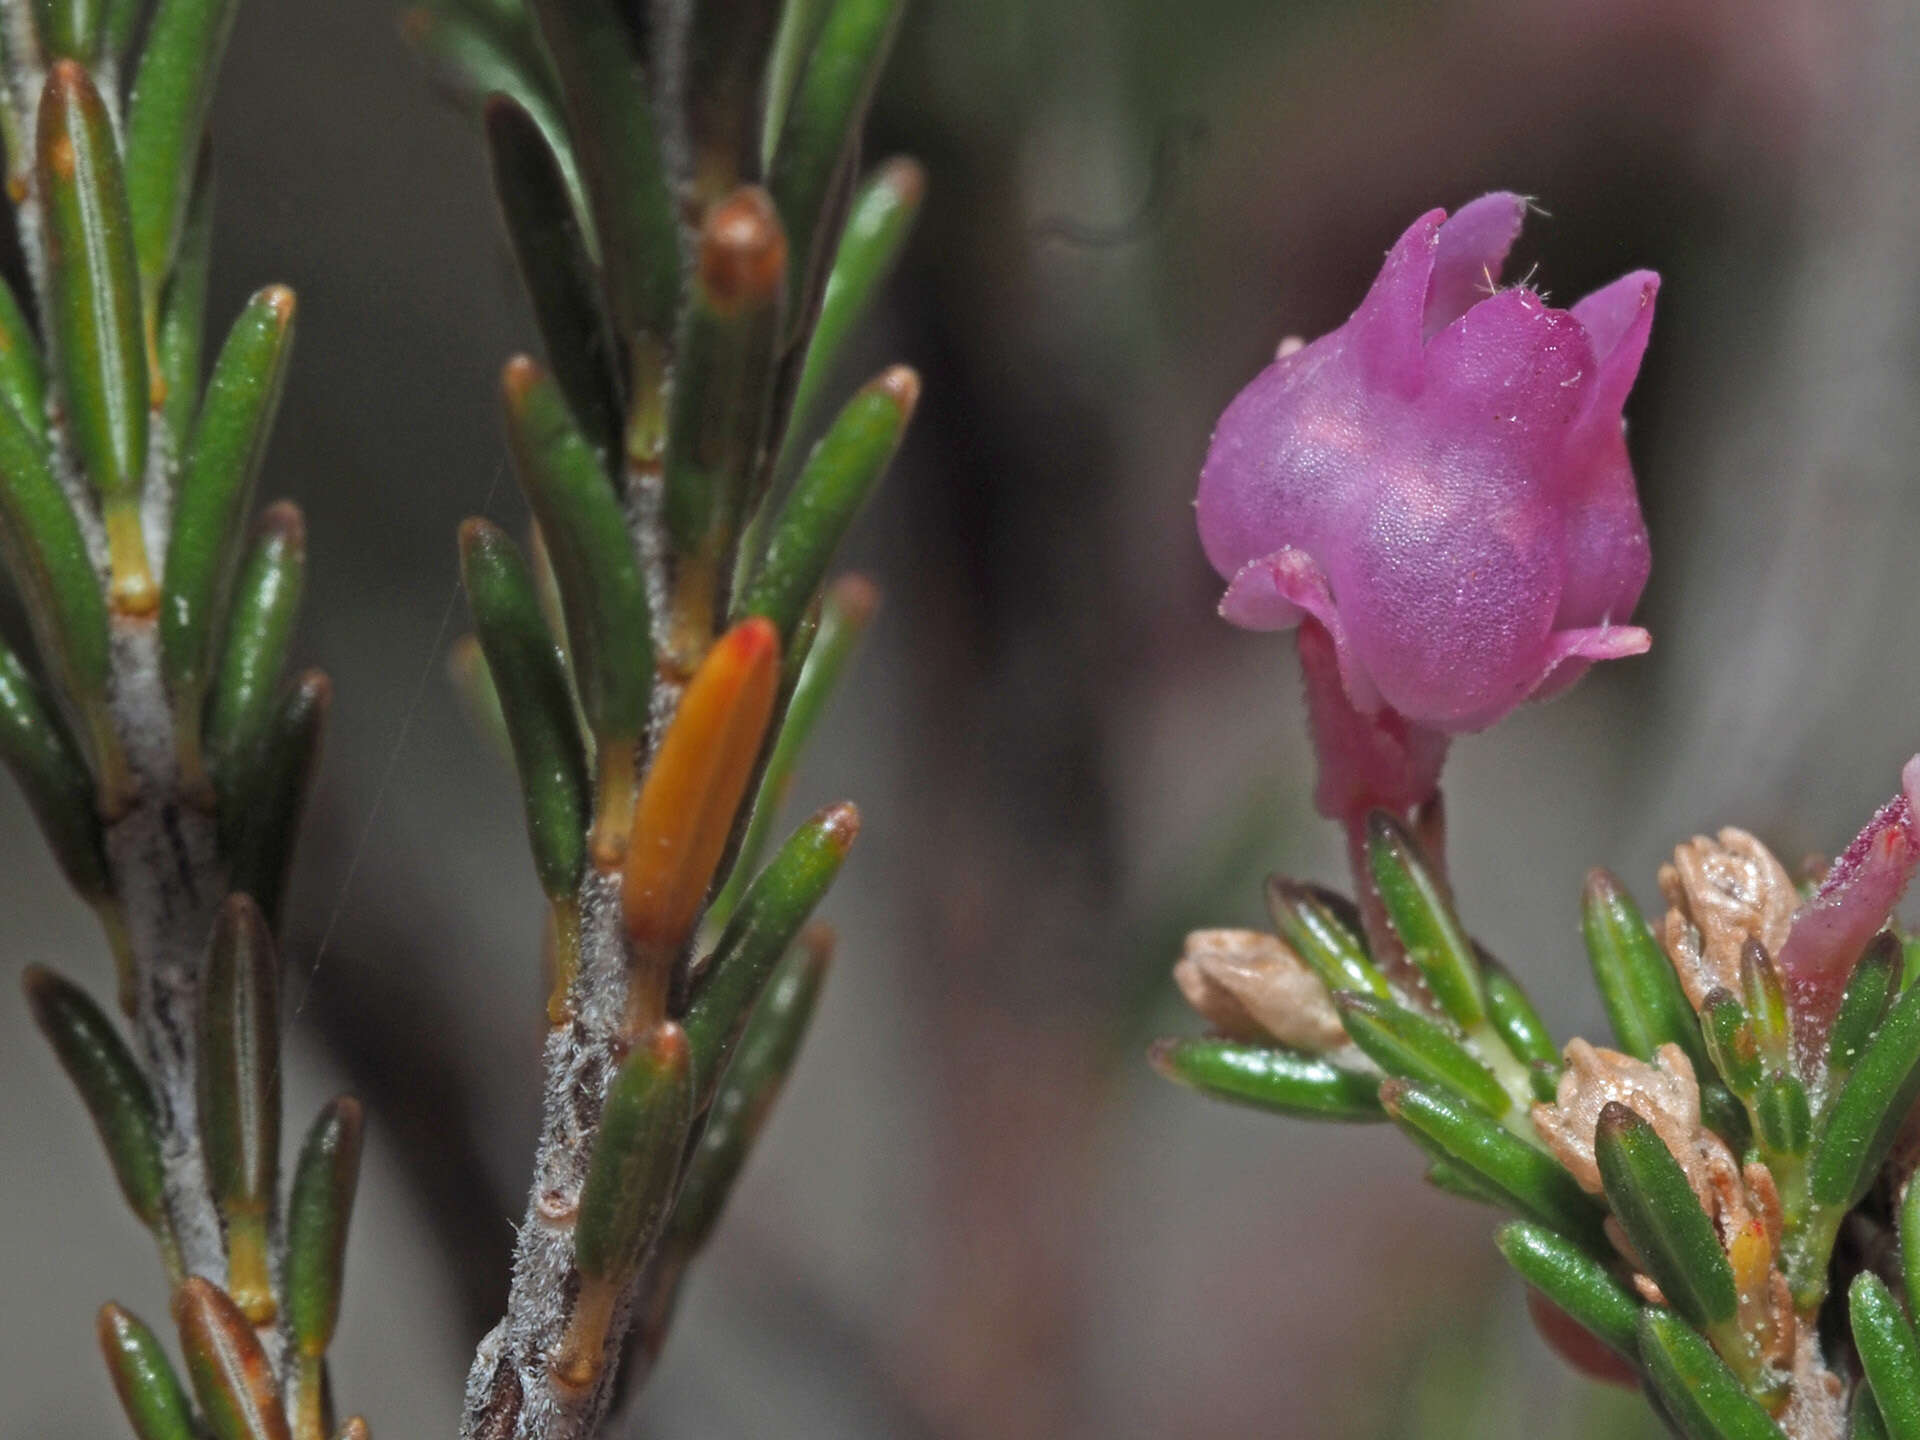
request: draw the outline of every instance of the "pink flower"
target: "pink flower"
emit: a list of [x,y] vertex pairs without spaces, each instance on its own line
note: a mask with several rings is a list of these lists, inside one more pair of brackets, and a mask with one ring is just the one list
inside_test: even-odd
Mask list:
[[1622,409],[1646,347],[1659,277],[1637,270],[1562,311],[1525,285],[1499,289],[1496,280],[1526,211],[1521,197],[1496,192],[1448,216],[1438,209],[1420,218],[1394,246],[1366,298],[1344,326],[1275,360],[1221,416],[1201,477],[1196,505],[1202,546],[1227,585],[1220,613],[1247,629],[1287,629],[1311,616],[1330,635],[1347,699],[1358,713],[1379,720],[1392,711],[1407,725],[1443,736],[1485,728],[1528,698],[1553,695],[1573,683],[1591,662],[1644,652],[1648,633],[1627,623],[1648,576],[1649,548],[1623,438]]

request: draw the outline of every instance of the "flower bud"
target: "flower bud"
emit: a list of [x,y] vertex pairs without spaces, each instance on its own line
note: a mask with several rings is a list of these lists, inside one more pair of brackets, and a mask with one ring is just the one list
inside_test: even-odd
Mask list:
[[1225,1036],[1242,1041],[1276,1040],[1292,1048],[1317,1053],[1343,1047],[1349,1040],[1325,986],[1282,940],[1274,935],[1246,930],[1215,929],[1190,932],[1173,977],[1191,1006]]

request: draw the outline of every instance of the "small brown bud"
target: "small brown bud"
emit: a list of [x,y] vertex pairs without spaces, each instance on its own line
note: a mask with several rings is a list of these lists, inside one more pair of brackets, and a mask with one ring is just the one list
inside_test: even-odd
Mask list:
[[1191,1006],[1223,1034],[1239,1040],[1275,1040],[1295,1048],[1315,1052],[1337,1049],[1349,1042],[1325,986],[1282,940],[1264,932],[1219,929],[1195,931],[1189,935],[1173,976]]

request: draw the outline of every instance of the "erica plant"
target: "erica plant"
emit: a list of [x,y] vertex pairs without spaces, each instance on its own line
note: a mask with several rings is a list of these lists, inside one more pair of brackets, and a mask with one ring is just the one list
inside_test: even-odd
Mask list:
[[320,1440],[336,1431],[324,1365],[338,1310],[343,1246],[355,1185],[362,1119],[352,1100],[335,1100],[310,1128],[283,1195],[275,921],[330,693],[324,674],[284,676],[305,567],[302,516],[284,501],[248,520],[292,341],[294,296],[278,285],[259,291],[233,320],[204,380],[202,345],[214,192],[206,113],[235,8],[230,0],[55,0],[0,6],[5,85],[0,121],[22,270],[0,293],[0,551],[32,626],[35,666],[0,651],[0,746],[68,879],[102,918],[126,1032],[77,982],[35,967],[24,976],[29,1006],[97,1125],[122,1193],[157,1243],[192,1399],[148,1324],[114,1304],[99,1312],[99,1343],[136,1433],[151,1440],[211,1434]]
[[589,0],[446,0],[408,17],[407,32],[461,92],[483,100],[486,137],[501,208],[547,355],[509,361],[502,381],[508,438],[535,524],[526,551],[485,519],[467,522],[460,554],[477,639],[458,659],[480,713],[499,716],[519,772],[536,868],[550,905],[545,1114],[506,1316],[481,1344],[468,1384],[464,1434],[554,1439],[595,1433],[624,1362],[642,1380],[664,1342],[682,1276],[706,1239],[806,1030],[832,942],[808,922],[859,830],[850,803],[822,810],[773,849],[776,813],[801,745],[874,607],[864,580],[826,581],[834,550],[898,445],[919,393],[911,370],[888,369],[831,414],[823,409],[843,342],[897,256],[923,185],[908,161],[862,170],[858,130],[898,18],[899,0],[722,0],[648,6]]
[[[459,555],[476,633],[456,647],[454,672],[518,766],[536,872],[549,903],[545,1115],[506,1317],[479,1347],[462,1428],[469,1436],[586,1437],[600,1430],[622,1365],[643,1379],[666,1335],[683,1275],[711,1231],[804,1036],[833,942],[811,919],[859,830],[852,805],[829,806],[774,846],[779,807],[804,742],[876,607],[867,581],[828,575],[837,546],[899,445],[919,392],[917,376],[896,366],[828,409],[843,343],[898,257],[923,189],[910,161],[862,171],[858,133],[898,18],[898,0],[721,0],[639,7],[602,0],[454,2],[409,18],[410,34],[483,108],[495,183],[547,356],[509,361],[502,380],[508,444],[535,523],[524,550],[483,518],[462,528]],[[272,932],[329,694],[319,673],[282,680],[305,564],[300,514],[283,503],[246,522],[291,343],[293,296],[272,286],[246,305],[202,383],[201,336],[213,194],[205,120],[233,0],[5,0],[0,128],[25,271],[0,290],[0,548],[33,625],[37,667],[0,650],[0,746],[70,880],[103,920],[131,1038],[74,982],[30,970],[27,999],[98,1125],[122,1191],[160,1248],[183,1368],[148,1325],[114,1305],[100,1312],[100,1344],[140,1440],[365,1440],[362,1420],[337,1421],[324,1359],[336,1323],[362,1121],[350,1099],[322,1110],[282,1193],[278,973]]]
[[1213,1034],[1158,1044],[1155,1065],[1204,1093],[1302,1118],[1394,1122],[1422,1150],[1434,1185],[1511,1213],[1496,1242],[1528,1284],[1534,1319],[1554,1347],[1587,1372],[1640,1386],[1674,1433],[1700,1440],[1920,1437],[1920,1190],[1909,1183],[1920,1156],[1920,986],[1893,909],[1920,857],[1920,762],[1837,861],[1796,878],[1754,837],[1732,828],[1682,844],[1657,878],[1665,911],[1650,925],[1621,882],[1596,869],[1582,899],[1583,933],[1617,1048],[1555,1040],[1516,978],[1473,939],[1452,902],[1438,780],[1450,738],[1571,685],[1592,662],[1643,652],[1649,637],[1627,622],[1648,575],[1648,554],[1620,419],[1649,337],[1658,277],[1639,271],[1562,310],[1499,275],[1526,206],[1499,193],[1414,223],[1347,324],[1308,345],[1292,340],[1222,416],[1199,486],[1198,519],[1206,554],[1228,583],[1221,614],[1248,628],[1295,629],[1319,771],[1316,805],[1349,834],[1353,897],[1276,876],[1268,889],[1274,932],[1204,930],[1190,936],[1174,977]]

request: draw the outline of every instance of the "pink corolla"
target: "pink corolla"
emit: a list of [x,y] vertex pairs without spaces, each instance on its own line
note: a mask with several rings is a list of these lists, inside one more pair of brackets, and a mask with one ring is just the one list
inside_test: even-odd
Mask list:
[[1563,691],[1593,662],[1644,652],[1647,632],[1627,623],[1648,577],[1649,550],[1624,441],[1622,411],[1648,341],[1659,277],[1636,270],[1563,311],[1525,284],[1501,288],[1497,280],[1527,209],[1521,196],[1496,192],[1458,210],[1426,213],[1394,245],[1366,298],[1343,326],[1309,344],[1286,347],[1221,416],[1200,480],[1196,511],[1205,554],[1228,584],[1220,613],[1253,630],[1319,625],[1330,640],[1344,694],[1315,702],[1323,714],[1343,701],[1372,723],[1387,723],[1414,762],[1403,774],[1331,775],[1323,739],[1322,803],[1368,790],[1430,791],[1446,736],[1485,728],[1522,702]]

